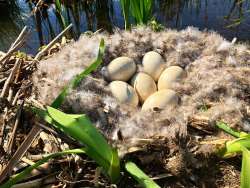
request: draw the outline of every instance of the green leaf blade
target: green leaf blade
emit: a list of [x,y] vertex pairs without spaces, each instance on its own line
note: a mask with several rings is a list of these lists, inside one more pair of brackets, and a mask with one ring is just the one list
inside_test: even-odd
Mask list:
[[92,64],[88,67],[82,72],[78,75],[70,82],[68,86],[65,87],[53,102],[52,101],[51,107],[58,108],[61,106],[70,90],[76,88],[84,78],[92,72],[97,69],[102,62],[103,54],[104,56],[105,46],[104,39],[101,39],[99,46],[99,49],[97,57]]
[[145,174],[142,170],[138,168],[136,164],[132,162],[128,162],[125,164],[125,168],[132,176],[142,187],[147,188],[160,188],[160,186],[158,185]]
[[89,147],[98,150],[100,154],[104,155],[106,159],[112,158],[111,157],[112,150],[111,148],[107,143],[103,136],[101,135],[87,117],[86,115],[81,115],[77,117],[79,118],[74,118],[70,115],[64,113],[58,110],[51,107],[47,107],[48,112],[51,118],[59,124],[60,124],[62,129],[77,140],[80,141],[85,144]]
[[[78,141],[86,145],[86,154],[90,157],[94,159],[99,165],[103,167],[105,171],[111,178],[112,182],[114,182],[118,180],[120,176],[120,166],[118,154],[116,150],[114,151],[104,138],[90,121],[86,115],[78,115],[66,114],[56,109],[51,107],[47,107],[47,112],[49,116],[53,121],[52,125],[60,129],[67,134]],[[50,122],[52,121],[48,118],[47,118]]]
[[236,131],[229,127],[226,123],[222,122],[216,122],[216,126],[223,130],[227,133],[237,138],[241,137],[240,136],[240,132]]
[[250,186],[250,151],[243,147],[242,148],[242,160],[241,177],[241,186],[239,187],[244,188],[249,188]]

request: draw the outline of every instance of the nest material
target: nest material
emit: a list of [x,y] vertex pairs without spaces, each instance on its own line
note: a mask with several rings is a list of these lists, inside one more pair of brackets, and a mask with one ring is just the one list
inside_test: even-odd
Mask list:
[[[165,166],[176,166],[177,170],[173,170],[172,174],[181,173],[183,168],[187,168],[189,164],[181,162],[185,158],[192,158],[187,161],[197,166],[197,160],[188,155],[193,152],[189,151],[194,142],[190,144],[187,140],[190,136],[187,132],[188,124],[206,133],[214,133],[214,122],[218,120],[224,121],[233,127],[250,132],[250,53],[249,46],[242,44],[233,44],[214,32],[203,32],[191,27],[181,31],[167,30],[155,33],[148,28],[137,28],[130,31],[118,31],[112,35],[100,34],[89,36],[83,35],[78,41],[67,46],[60,52],[47,60],[41,61],[36,72],[33,76],[34,87],[39,101],[47,105],[51,103],[61,90],[73,77],[91,63],[96,56],[100,39],[104,38],[106,46],[104,65],[106,65],[115,58],[122,56],[132,57],[140,68],[143,55],[147,52],[153,50],[160,53],[168,65],[178,65],[186,70],[187,76],[183,81],[174,85],[174,90],[178,91],[181,101],[177,107],[153,112],[141,112],[140,108],[133,108],[117,102],[110,93],[107,82],[103,80],[100,69],[82,81],[81,85],[76,90],[71,91],[64,104],[63,110],[78,113],[86,113],[112,143],[116,143],[121,153],[126,153],[136,146],[145,144],[144,142],[153,138],[163,138],[171,141],[163,147],[171,148],[175,147],[175,151],[168,153],[168,159]],[[202,147],[201,153],[211,152],[209,147]]]

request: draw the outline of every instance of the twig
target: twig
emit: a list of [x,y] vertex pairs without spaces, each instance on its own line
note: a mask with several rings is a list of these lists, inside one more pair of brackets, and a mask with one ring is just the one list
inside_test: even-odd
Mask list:
[[35,56],[34,61],[39,61],[44,54],[60,39],[73,25],[71,24],[66,28],[58,35],[43,49]]
[[15,105],[17,101],[21,91],[21,89],[19,89],[16,94],[13,100],[12,105],[13,107]]
[[18,124],[19,124],[21,114],[23,107],[24,102],[23,100],[17,112],[15,123],[10,137],[9,141],[7,145],[7,151],[10,155],[12,152],[12,150],[15,137]]
[[32,143],[33,141],[37,136],[40,132],[41,130],[41,128],[35,125],[31,130],[24,141],[23,141],[21,145],[17,150],[13,156],[9,161],[8,163],[3,170],[0,175],[0,183],[5,179],[7,175],[9,175],[13,168],[18,162],[26,152]]
[[6,81],[7,78],[6,77],[1,79],[0,80],[0,84],[1,84]]
[[44,0],[39,0],[35,7],[34,8],[33,14],[34,12],[34,15],[37,11],[39,6],[42,5],[43,1]]
[[27,35],[27,30],[28,30],[27,26],[25,26],[14,43],[11,46],[8,52],[2,57],[1,56],[0,63],[1,64],[3,65],[6,60],[9,59],[9,58],[12,54],[14,52],[19,48],[20,48],[24,41]]
[[17,72],[19,65],[20,67],[21,60],[19,59],[17,59],[13,68],[7,80],[6,80],[1,93],[0,97],[4,97],[6,94],[10,84],[13,80],[16,72]]
[[4,145],[4,141],[5,133],[4,131],[6,126],[6,121],[7,117],[6,119],[8,112],[8,107],[5,107],[4,110],[3,120],[3,124],[1,128],[0,137],[0,146],[3,146]]
[[10,49],[13,49],[17,44],[23,40],[23,39],[27,34],[27,28],[28,30],[27,26],[25,26],[19,35],[15,42],[12,44]]
[[13,96],[13,92],[14,94],[13,88],[10,87],[8,94],[7,100],[10,102],[11,102]]

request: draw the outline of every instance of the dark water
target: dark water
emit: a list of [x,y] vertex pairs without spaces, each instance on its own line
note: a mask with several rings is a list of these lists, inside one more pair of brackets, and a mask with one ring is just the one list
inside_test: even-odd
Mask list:
[[[250,1],[248,0],[155,0],[154,15],[157,21],[167,27],[181,29],[191,25],[202,29],[214,30],[216,31],[228,39],[235,37],[243,41],[248,41],[250,38],[250,18]],[[54,5],[50,5],[35,16],[31,12],[34,6],[34,5],[23,0],[15,0],[17,1],[16,5],[11,8],[0,8],[0,50],[6,51],[25,25],[29,26],[31,30],[30,36],[23,50],[24,50],[28,53],[34,54],[41,45],[46,44],[62,30],[62,25],[55,13]],[[119,0],[64,0],[65,3],[64,12],[65,21],[74,23],[74,36],[79,36],[79,34],[89,30],[94,31],[101,28],[110,31],[116,27],[123,28],[124,22],[121,12]]]

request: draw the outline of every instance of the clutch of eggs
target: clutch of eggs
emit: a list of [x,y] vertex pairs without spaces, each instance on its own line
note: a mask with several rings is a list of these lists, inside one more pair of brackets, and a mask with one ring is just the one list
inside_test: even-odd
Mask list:
[[[119,102],[128,104],[135,107],[141,102],[142,110],[153,110],[156,108],[163,109],[173,105],[177,105],[179,100],[178,94],[173,90],[171,89],[173,82],[178,82],[183,79],[186,75],[185,70],[178,66],[171,66],[166,68],[166,64],[160,54],[154,51],[150,51],[145,54],[142,61],[142,68],[143,72],[136,72],[137,66],[133,59],[126,57],[119,57],[113,60],[105,67],[103,67],[102,72],[104,77],[111,82],[109,85],[112,94]],[[126,82],[130,81],[131,86]]]

